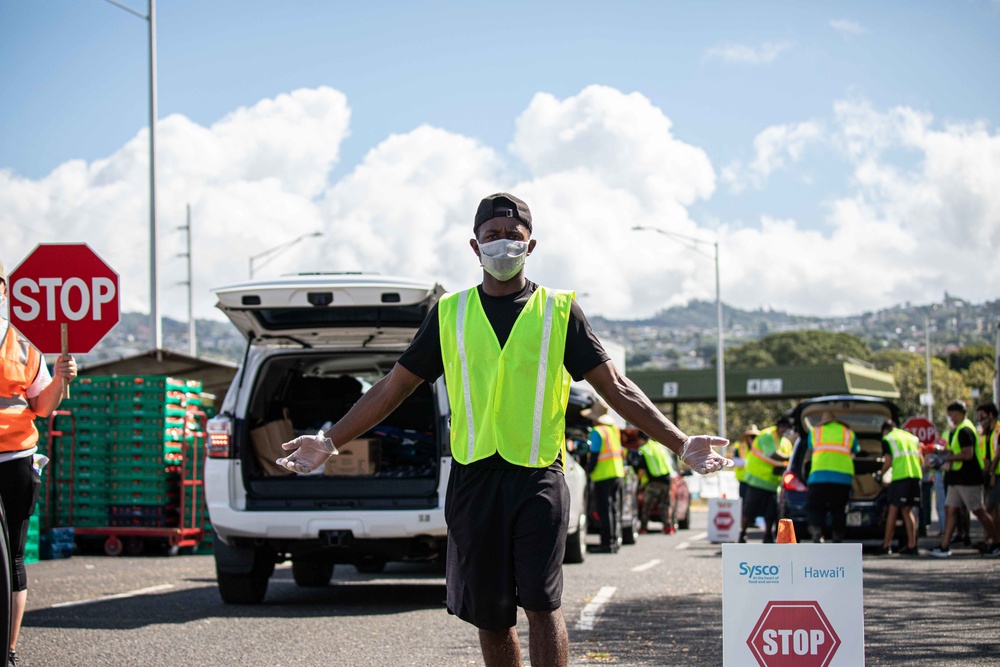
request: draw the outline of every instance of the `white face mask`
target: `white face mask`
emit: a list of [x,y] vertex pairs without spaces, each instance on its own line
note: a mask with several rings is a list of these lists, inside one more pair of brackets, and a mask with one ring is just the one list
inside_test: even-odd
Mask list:
[[514,277],[523,267],[527,253],[529,242],[506,239],[500,239],[479,245],[481,263],[485,271],[502,283]]

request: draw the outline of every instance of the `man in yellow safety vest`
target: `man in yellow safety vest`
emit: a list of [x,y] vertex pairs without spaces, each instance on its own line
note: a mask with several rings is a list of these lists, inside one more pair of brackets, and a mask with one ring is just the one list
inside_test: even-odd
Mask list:
[[754,440],[760,432],[756,425],[752,425],[744,431],[740,440],[736,445],[736,450],[734,453],[734,474],[739,484],[739,497],[744,500],[747,488],[746,479],[746,460]]
[[524,278],[524,262],[535,248],[532,215],[526,203],[511,194],[499,193],[484,198],[476,211],[470,245],[483,269],[481,285],[444,296],[428,315],[408,349],[385,377],[372,386],[344,417],[324,433],[300,437],[282,446],[290,454],[277,462],[294,472],[307,473],[324,464],[339,446],[374,428],[423,382],[434,382],[444,374],[451,413],[450,440],[451,469],[444,508],[449,532],[447,574],[447,610],[477,627],[484,661],[489,666],[521,666],[521,648],[516,628],[517,606],[524,608],[528,623],[530,662],[537,667],[566,667],[568,660],[568,635],[561,609],[562,566],[569,509],[568,489],[563,474],[565,419],[571,377],[586,380],[618,414],[674,451],[698,473],[707,474],[733,464],[712,449],[729,443],[724,438],[686,435],[664,417],[640,389],[613,366],[571,293],[540,286]]
[[977,406],[977,417],[981,428],[980,441],[980,447],[984,454],[984,478],[985,506],[995,524],[1000,527],[1000,486],[996,485],[997,467],[1000,462],[1000,453],[998,449],[1000,445],[1000,421],[998,421],[998,408],[995,402],[989,402]]
[[831,536],[834,543],[842,542],[846,528],[846,510],[853,483],[854,473],[853,455],[860,450],[855,432],[845,424],[837,420],[830,411],[822,415],[820,424],[810,430],[807,441],[808,450],[811,457],[811,468],[807,482],[808,486],[806,504],[810,535],[814,544],[822,541],[823,530],[827,516],[831,516]]
[[982,546],[983,555],[991,557],[1000,556],[1000,536],[997,532],[997,527],[985,509],[983,494],[983,471],[985,464],[985,451],[980,445],[977,431],[966,415],[966,405],[960,401],[955,401],[947,406],[947,416],[954,427],[949,437],[948,460],[950,467],[946,474],[946,521],[941,543],[927,552],[931,556],[942,558],[951,556],[950,541],[960,513],[967,514],[970,510],[983,526],[986,541]]
[[902,514],[907,542],[906,546],[897,551],[902,555],[917,555],[917,523],[913,508],[920,505],[920,482],[922,475],[923,459],[920,450],[920,441],[916,436],[899,428],[891,419],[885,421],[882,426],[882,439],[883,465],[878,475],[879,480],[891,469],[891,480],[888,491],[888,506],[883,543],[879,553],[886,555],[891,553],[891,545],[898,515]]
[[777,420],[775,425],[764,429],[754,440],[746,458],[746,473],[744,478],[747,488],[742,507],[741,530],[737,541],[746,543],[746,533],[752,519],[758,516],[764,517],[765,531],[763,538],[764,543],[774,543],[774,527],[777,520],[777,493],[792,445],[785,433],[791,430],[791,420],[783,415]]
[[622,543],[621,511],[622,497],[622,481],[624,477],[624,466],[621,431],[609,415],[607,406],[601,400],[596,400],[592,406],[581,411],[581,416],[592,421],[593,426],[589,436],[590,451],[587,461],[587,468],[595,498],[597,512],[600,523],[600,546],[596,551],[606,553],[617,553]]
[[663,534],[673,534],[675,530],[671,507],[671,475],[675,472],[670,450],[660,443],[649,439],[645,433],[639,432],[638,439],[641,444],[637,451],[641,454],[639,465],[640,474],[647,478],[643,487],[643,501],[640,511],[640,533],[648,533],[648,524],[653,508],[657,508],[662,525]]

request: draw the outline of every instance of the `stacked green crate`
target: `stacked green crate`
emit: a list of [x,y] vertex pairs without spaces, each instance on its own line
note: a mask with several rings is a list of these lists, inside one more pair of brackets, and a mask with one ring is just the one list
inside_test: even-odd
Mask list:
[[25,550],[24,561],[27,564],[39,561],[39,549],[40,527],[39,516],[37,512],[30,518]]
[[107,525],[110,497],[108,492],[111,412],[111,378],[104,376],[81,377],[72,386],[71,397],[62,402],[59,409],[70,412],[72,416],[57,416],[53,422],[56,435],[50,433],[48,420],[39,420],[40,431],[39,452],[49,457],[51,464],[42,472],[44,496],[40,498],[40,514],[43,529],[70,526],[83,527]]
[[187,408],[185,404],[191,381],[160,376],[119,376],[115,379],[113,400],[114,422],[112,449],[112,464],[118,473],[111,483],[112,525],[160,527],[177,525],[179,518],[180,487],[179,483],[181,459],[185,437]]

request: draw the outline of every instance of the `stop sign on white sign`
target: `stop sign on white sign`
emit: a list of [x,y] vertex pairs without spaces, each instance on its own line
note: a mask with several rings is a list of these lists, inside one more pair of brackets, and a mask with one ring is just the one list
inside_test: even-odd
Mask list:
[[77,354],[88,353],[117,323],[120,317],[118,276],[87,244],[39,244],[10,274],[8,278],[10,323],[44,354],[56,354],[62,351],[62,329],[65,324],[68,335],[68,352]]

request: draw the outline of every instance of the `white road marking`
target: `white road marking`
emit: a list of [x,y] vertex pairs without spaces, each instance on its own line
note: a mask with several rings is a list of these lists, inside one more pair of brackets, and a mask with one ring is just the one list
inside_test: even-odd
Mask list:
[[675,550],[685,550],[689,548],[692,541],[700,541],[708,536],[707,532],[702,532],[704,533],[699,533],[691,537],[690,540],[679,543],[675,548]]
[[161,584],[163,585],[154,586],[124,593],[109,595],[90,599],[53,604],[50,608],[60,608],[86,604],[110,600],[129,598],[170,589],[175,587],[171,584]]
[[617,588],[605,586],[601,588],[597,595],[587,604],[581,612],[579,620],[576,625],[576,630],[592,630],[595,625],[598,613],[603,605],[610,600]]
[[663,561],[659,559],[654,559],[650,561],[641,565],[635,567],[630,570],[633,572],[643,572],[652,568],[656,566]]

